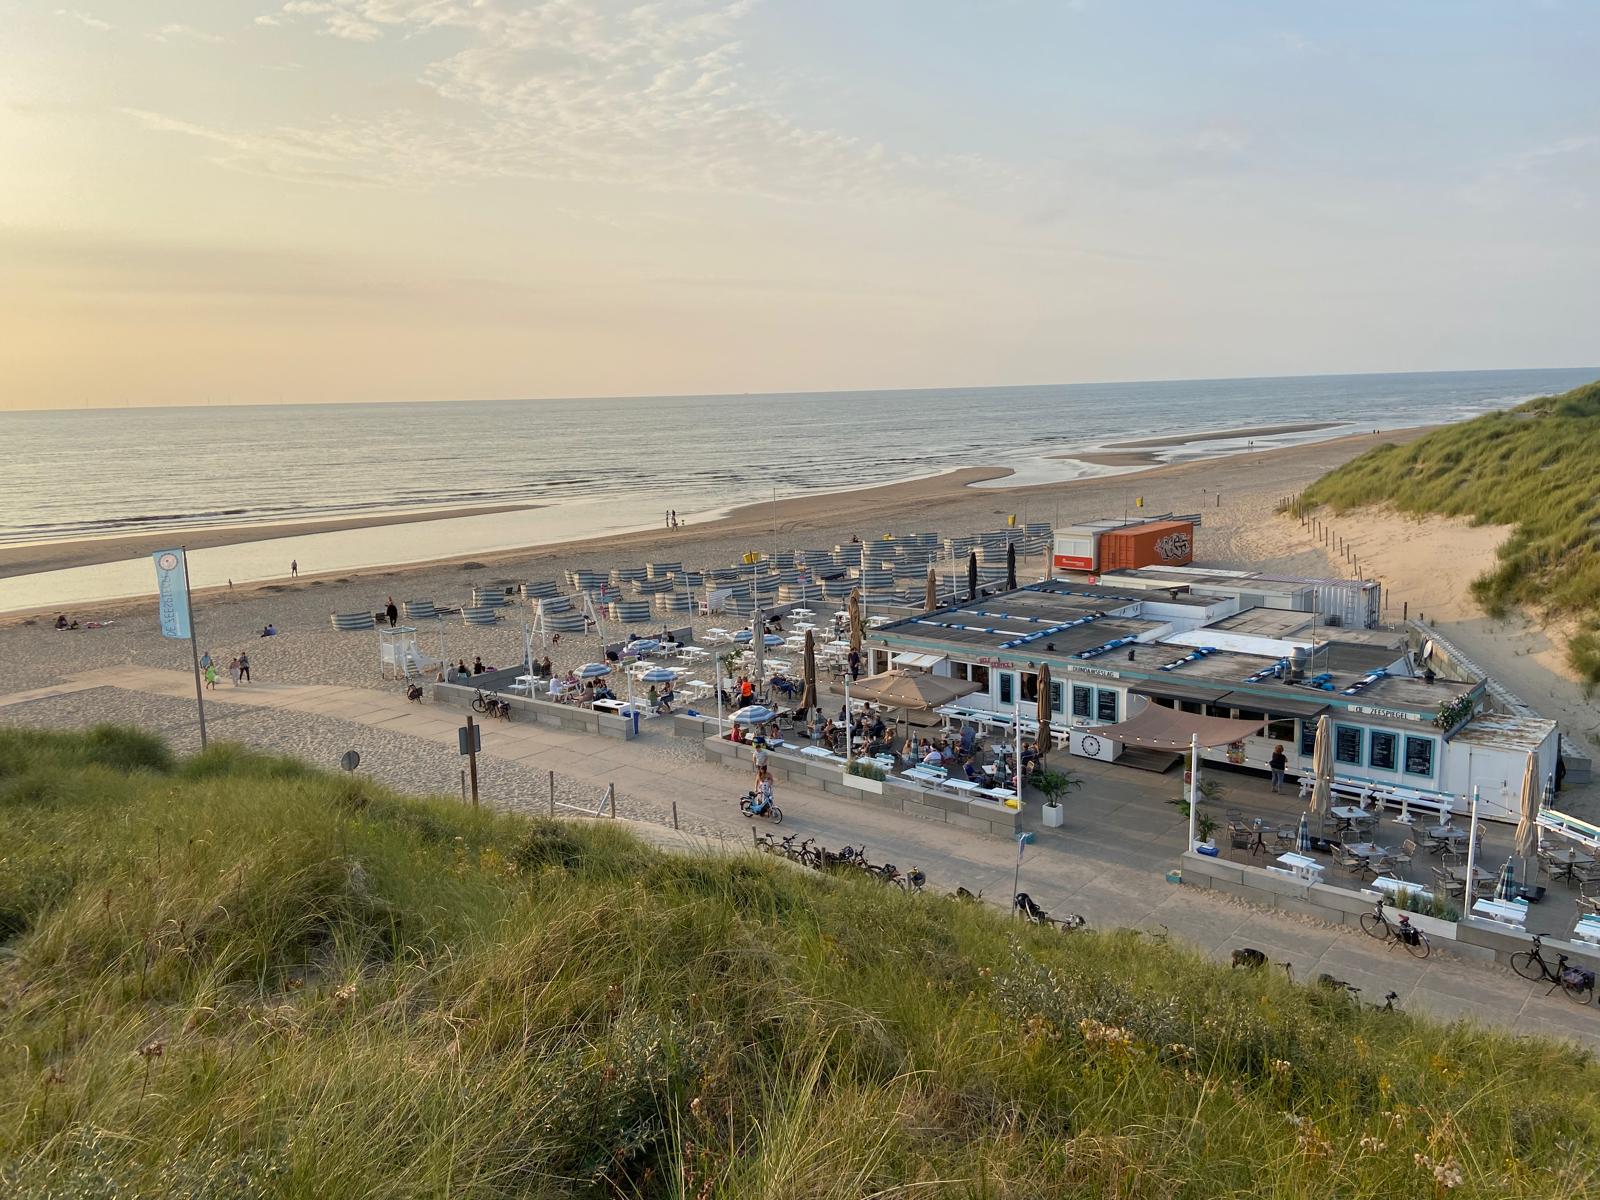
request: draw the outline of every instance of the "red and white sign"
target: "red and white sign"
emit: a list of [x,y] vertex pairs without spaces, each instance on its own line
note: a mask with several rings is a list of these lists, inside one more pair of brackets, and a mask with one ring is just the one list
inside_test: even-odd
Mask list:
[[1054,568],[1058,570],[1083,571],[1092,571],[1096,567],[1093,558],[1060,554],[1054,554],[1053,559]]

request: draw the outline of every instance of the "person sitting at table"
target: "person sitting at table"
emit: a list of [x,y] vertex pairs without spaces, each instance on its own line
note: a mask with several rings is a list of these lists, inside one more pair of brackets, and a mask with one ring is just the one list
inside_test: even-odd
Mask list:
[[734,723],[728,736],[730,741],[737,743],[741,743],[745,741],[741,726],[737,723]]
[[659,712],[660,696],[656,685],[650,684],[647,695],[647,701],[652,710]]
[[935,767],[942,767],[944,760],[942,755],[936,745],[930,745],[927,750],[921,761],[924,766]]
[[986,778],[982,773],[981,770],[973,759],[969,758],[966,762],[963,769],[963,773],[967,781],[977,783],[985,782]]
[[881,712],[874,712],[871,727],[871,732],[873,737],[881,739],[885,735],[886,729],[886,725],[883,719]]
[[547,654],[539,665],[539,673],[541,677],[548,680],[552,678],[553,668],[552,661]]

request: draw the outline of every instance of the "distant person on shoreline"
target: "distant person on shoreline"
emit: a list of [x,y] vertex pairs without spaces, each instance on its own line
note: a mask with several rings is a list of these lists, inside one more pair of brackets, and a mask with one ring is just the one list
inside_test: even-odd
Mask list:
[[55,628],[60,630],[69,628],[69,621],[65,614],[58,614],[55,624]]
[[264,638],[276,636],[277,631],[272,623],[267,623],[261,632],[260,636]]
[[298,574],[298,563],[297,559],[291,561],[291,578],[297,578]]
[[398,609],[391,595],[387,601],[385,612],[389,626],[393,628],[397,625]]

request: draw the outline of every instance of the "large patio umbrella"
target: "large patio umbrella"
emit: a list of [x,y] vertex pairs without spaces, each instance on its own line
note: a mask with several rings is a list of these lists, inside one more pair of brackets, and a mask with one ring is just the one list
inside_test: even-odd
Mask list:
[[1314,782],[1310,799],[1310,812],[1324,819],[1330,808],[1332,787],[1334,775],[1333,756],[1333,734],[1331,720],[1324,712],[1318,719],[1316,730],[1313,763]]
[[575,673],[579,678],[584,680],[599,678],[611,673],[611,667],[603,663],[594,662],[581,665]]
[[935,569],[931,564],[928,569],[926,586],[925,603],[925,611],[932,612],[938,608],[937,582]]
[[1051,671],[1047,663],[1040,665],[1037,680],[1037,719],[1039,727],[1037,744],[1040,755],[1035,769],[1043,771],[1045,754],[1051,749],[1053,742],[1051,733],[1052,699],[1051,695],[1052,687]]
[[805,713],[818,706],[818,699],[816,681],[816,665],[813,632],[807,629],[805,636],[803,659],[803,687],[798,707],[801,712]]
[[968,603],[973,602],[976,598],[978,571],[976,550],[969,552],[967,572]]
[[751,624],[752,637],[750,643],[753,652],[754,660],[752,680],[759,695],[765,687],[765,625],[762,611],[759,606],[754,611]]
[[1016,560],[1016,549],[1015,542],[1008,542],[1007,549],[1007,590],[1017,590]]
[[907,711],[929,711],[978,690],[980,686],[970,681],[897,668],[859,680],[851,689],[852,699],[860,699]]
[[737,711],[730,718],[732,722],[740,724],[753,725],[765,724],[775,719],[778,714],[770,708],[760,705],[751,705]]
[[864,633],[860,589],[852,589],[847,603],[849,627],[849,639],[851,651],[860,655]]
[[1537,822],[1541,799],[1536,758],[1531,752],[1527,757],[1520,798],[1518,823],[1515,830],[1513,844],[1513,854],[1523,859],[1523,874],[1526,879],[1528,860],[1536,856],[1538,844]]

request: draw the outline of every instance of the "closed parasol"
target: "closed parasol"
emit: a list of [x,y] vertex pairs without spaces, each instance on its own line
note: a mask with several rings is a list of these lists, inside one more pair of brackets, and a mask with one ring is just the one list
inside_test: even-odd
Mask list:
[[859,655],[861,650],[864,633],[864,621],[862,613],[861,595],[859,589],[853,589],[848,600],[849,639],[851,651]]
[[809,630],[805,634],[803,657],[803,687],[798,707],[802,714],[818,706],[818,699],[816,681],[816,669],[813,633]]
[[1314,782],[1311,794],[1309,811],[1320,818],[1325,817],[1330,808],[1332,787],[1334,778],[1332,725],[1329,716],[1325,713],[1318,718],[1316,730],[1313,763]]
[[1052,706],[1052,683],[1051,672],[1048,664],[1040,664],[1037,680],[1037,706],[1036,715],[1039,728],[1037,738],[1037,746],[1039,755],[1038,768],[1043,770],[1044,756],[1052,747],[1053,741],[1051,730]]
[[925,602],[925,611],[932,612],[938,608],[937,581],[935,568],[930,564],[927,575]]
[[976,599],[978,572],[977,556],[974,550],[969,555],[967,570],[968,598],[969,603]]
[[1527,877],[1527,861],[1536,855],[1538,847],[1538,818],[1541,800],[1536,757],[1530,753],[1527,758],[1520,796],[1519,819],[1514,833],[1513,854],[1524,859],[1524,877]]
[[1017,590],[1016,553],[1016,547],[1014,542],[1008,542],[1007,549],[1007,590]]

